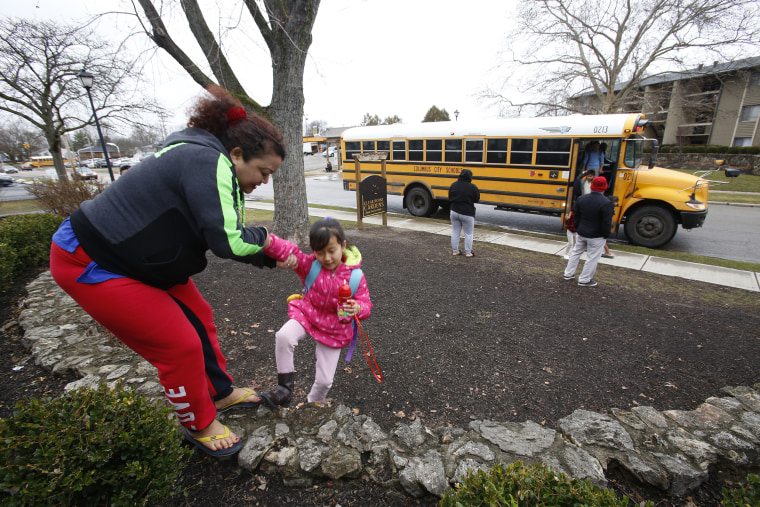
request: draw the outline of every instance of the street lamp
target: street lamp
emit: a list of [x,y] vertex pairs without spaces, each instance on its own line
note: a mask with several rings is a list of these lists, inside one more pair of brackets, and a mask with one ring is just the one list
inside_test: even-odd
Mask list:
[[456,110],[454,112],[455,117],[455,121],[458,121],[458,118],[459,112],[460,111]]
[[90,90],[93,84],[94,76],[85,70],[82,70],[77,76],[86,90],[90,101],[95,121],[98,134],[111,181],[115,180],[107,150],[106,144],[102,135],[98,119]]

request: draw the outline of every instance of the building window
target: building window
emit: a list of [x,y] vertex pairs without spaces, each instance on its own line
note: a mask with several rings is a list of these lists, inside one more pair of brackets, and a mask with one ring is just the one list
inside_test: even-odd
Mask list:
[[752,138],[746,137],[742,137],[744,138],[735,138],[733,144],[733,146],[739,147],[744,146],[751,146],[752,144]]
[[756,122],[760,113],[760,105],[751,105],[742,107],[740,118],[740,121],[745,122]]
[[749,86],[760,86],[760,72],[752,72],[750,76],[749,82]]

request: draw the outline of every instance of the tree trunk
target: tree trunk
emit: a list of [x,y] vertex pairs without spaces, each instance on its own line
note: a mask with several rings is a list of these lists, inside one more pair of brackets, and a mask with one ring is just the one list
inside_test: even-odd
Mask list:
[[274,64],[274,87],[272,101],[269,111],[273,122],[283,133],[287,148],[287,154],[282,166],[273,177],[273,183],[275,207],[274,216],[274,232],[294,242],[301,244],[307,243],[309,224],[303,159],[301,130],[303,106],[303,87],[302,82],[305,58],[291,52],[288,56],[276,59],[282,64]]
[[286,22],[273,25],[268,42],[273,64],[273,93],[271,105],[268,109],[272,121],[283,133],[287,148],[287,155],[280,170],[273,177],[273,185],[275,206],[273,231],[298,244],[308,245],[309,220],[302,150],[302,125],[304,98],[303,89],[303,76],[308,49],[311,43],[311,33],[319,2],[312,1],[291,1],[286,9],[283,2],[267,2],[269,16]]
[[64,161],[61,152],[61,138],[56,132],[47,132],[46,130],[45,135],[48,145],[50,153],[53,158],[55,169],[60,182],[64,182],[68,181],[68,177],[66,173]]

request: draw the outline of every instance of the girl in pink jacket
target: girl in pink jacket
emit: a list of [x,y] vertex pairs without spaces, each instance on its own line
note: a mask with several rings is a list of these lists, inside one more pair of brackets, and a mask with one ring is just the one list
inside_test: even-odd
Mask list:
[[350,343],[354,334],[352,322],[354,314],[362,321],[370,316],[372,305],[363,273],[355,293],[341,309],[350,319],[339,319],[339,287],[348,283],[353,269],[359,269],[361,264],[361,254],[355,246],[348,246],[343,229],[336,219],[326,218],[314,223],[310,228],[309,239],[313,253],[308,255],[300,251],[298,246],[274,235],[270,235],[271,242],[265,253],[279,261],[278,265],[293,269],[304,283],[315,259],[322,266],[312,284],[301,299],[290,300],[288,304],[288,320],[276,334],[276,348],[275,352],[278,374],[278,385],[274,390],[260,393],[263,400],[272,407],[289,405],[295,381],[294,360],[294,350],[298,342],[310,334],[316,341],[316,371],[315,380],[307,398],[307,402],[323,402],[332,385],[341,349]]

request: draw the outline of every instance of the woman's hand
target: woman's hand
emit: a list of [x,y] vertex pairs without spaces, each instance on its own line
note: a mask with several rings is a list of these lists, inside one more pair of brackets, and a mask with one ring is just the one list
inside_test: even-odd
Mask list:
[[283,261],[277,261],[276,266],[279,268],[296,270],[298,267],[297,257],[292,253]]
[[262,246],[263,249],[266,250],[271,246],[271,236],[269,233],[268,229],[265,227],[263,227],[267,235],[263,245]]

